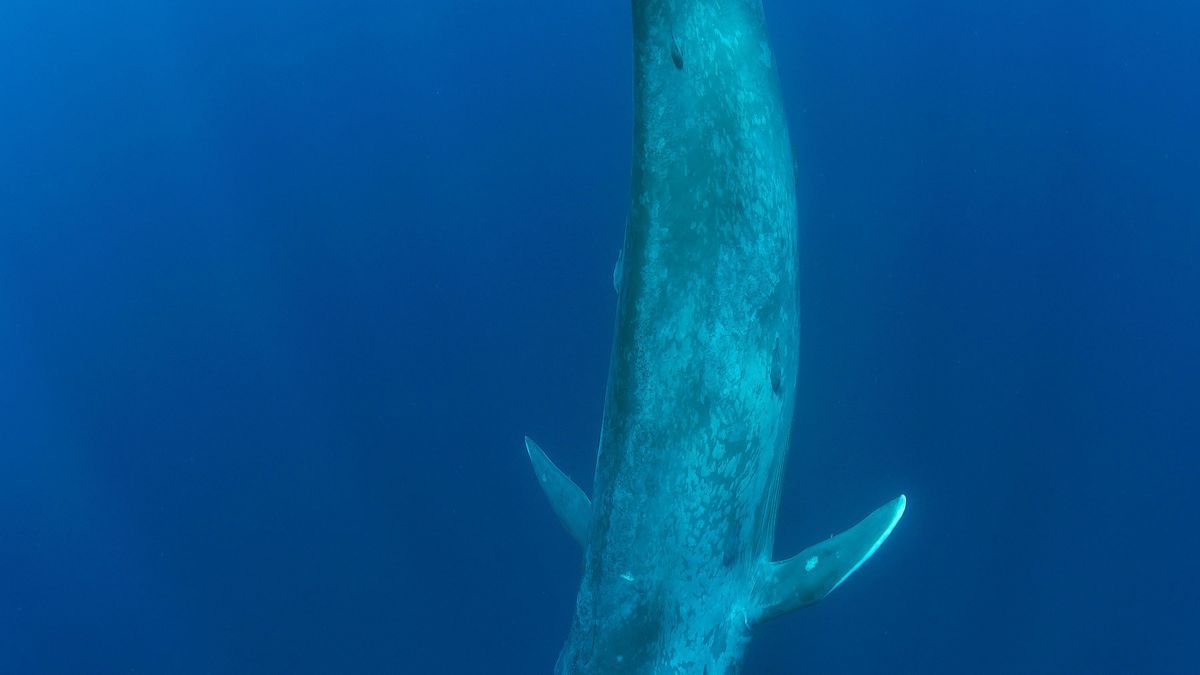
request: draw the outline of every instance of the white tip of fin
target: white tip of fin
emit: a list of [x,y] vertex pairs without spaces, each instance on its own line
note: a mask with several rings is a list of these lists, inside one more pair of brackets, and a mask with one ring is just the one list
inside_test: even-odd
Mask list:
[[865,562],[873,555],[890,535],[902,517],[906,507],[906,496],[902,493],[898,498],[888,505],[891,509],[891,517],[885,528],[878,536],[866,552],[833,586],[830,591],[835,589],[851,575]]
[[852,528],[825,541],[809,547],[798,555],[778,563],[770,563],[764,567],[756,592],[756,603],[761,611],[761,619],[769,619],[820,600],[837,587],[875,553],[895,528],[906,508],[906,497],[902,495],[878,509]]
[[581,546],[586,544],[590,528],[591,504],[586,494],[576,484],[551,462],[542,449],[530,437],[525,437],[525,445],[536,477],[560,522]]

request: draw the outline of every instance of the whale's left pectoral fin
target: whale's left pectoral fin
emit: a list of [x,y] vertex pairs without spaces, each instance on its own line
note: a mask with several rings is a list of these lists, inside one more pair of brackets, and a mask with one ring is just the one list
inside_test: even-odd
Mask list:
[[755,597],[761,620],[777,617],[820,600],[838,586],[872,555],[889,536],[905,510],[906,498],[902,495],[878,509],[852,528],[827,540],[812,546],[795,556],[783,561],[765,565],[756,586]]
[[553,509],[559,520],[571,535],[581,546],[585,546],[590,529],[591,505],[588,497],[568,476],[555,466],[540,447],[526,436],[525,444],[536,476]]

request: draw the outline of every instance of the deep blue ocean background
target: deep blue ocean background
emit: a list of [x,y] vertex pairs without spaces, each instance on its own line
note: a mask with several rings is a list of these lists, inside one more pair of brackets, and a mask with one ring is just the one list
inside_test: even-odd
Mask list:
[[[16,1],[0,4],[0,673],[549,673],[567,631],[581,555],[557,524],[529,471],[521,436],[529,432],[585,487],[590,487],[616,303],[610,280],[628,205],[632,116],[630,10],[625,2]],[[803,331],[800,398],[776,545],[783,556],[844,528],[901,491],[909,494],[908,514],[879,554],[823,603],[756,629],[747,673],[1196,673],[1194,641],[1200,626],[1196,486],[1200,470],[1200,9],[1193,1],[765,1],[800,170]]]

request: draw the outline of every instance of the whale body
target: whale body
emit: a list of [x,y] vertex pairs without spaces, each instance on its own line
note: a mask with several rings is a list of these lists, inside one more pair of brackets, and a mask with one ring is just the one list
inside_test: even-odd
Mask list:
[[792,150],[760,0],[633,0],[635,111],[633,183],[628,223],[614,278],[619,308],[591,499],[526,438],[526,446],[537,477],[559,519],[584,550],[583,576],[569,633],[555,668],[559,674],[688,673],[707,675],[738,672],[753,625],[823,598],[872,555],[893,529],[906,508],[903,495],[879,508],[856,526],[783,561],[772,562],[775,523],[795,401],[799,340],[797,289],[797,212]]

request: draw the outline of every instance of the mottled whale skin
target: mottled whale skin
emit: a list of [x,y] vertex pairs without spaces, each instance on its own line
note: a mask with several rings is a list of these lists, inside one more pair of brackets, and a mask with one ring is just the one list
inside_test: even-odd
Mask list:
[[823,598],[879,547],[904,512],[903,495],[877,510],[855,527],[782,562],[771,562],[776,516],[795,400],[799,329],[797,295],[797,211],[791,146],[760,0],[632,0],[635,59],[635,111],[633,185],[629,219],[614,281],[618,289],[617,320],[592,499],[560,472],[532,440],[525,441],[536,474],[560,520],[584,548],[584,569],[570,632],[555,669],[560,674],[656,673],[737,673],[754,624]]

